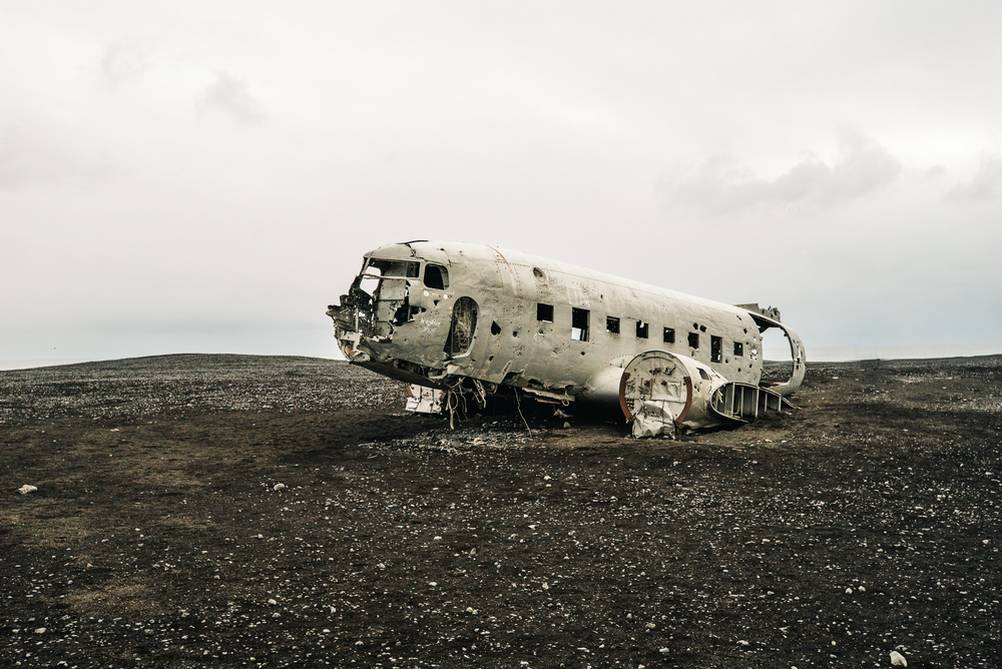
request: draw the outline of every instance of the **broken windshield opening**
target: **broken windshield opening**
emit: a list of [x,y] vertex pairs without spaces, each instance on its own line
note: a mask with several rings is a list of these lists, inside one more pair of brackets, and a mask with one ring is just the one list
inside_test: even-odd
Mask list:
[[417,278],[419,275],[420,263],[416,261],[412,261],[381,259],[372,258],[369,263],[368,267],[369,271],[375,269],[380,271],[383,277],[394,277]]
[[371,297],[375,296],[381,282],[383,278],[417,278],[420,273],[420,263],[416,261],[397,260],[370,258],[364,263],[363,268],[356,281],[358,288]]

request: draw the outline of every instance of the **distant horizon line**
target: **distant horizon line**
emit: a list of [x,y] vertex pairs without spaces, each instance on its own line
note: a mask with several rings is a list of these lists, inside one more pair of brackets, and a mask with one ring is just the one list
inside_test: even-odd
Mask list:
[[[146,359],[190,356],[221,357],[294,358],[347,362],[341,355],[326,356],[290,353],[191,352],[159,353],[152,354],[132,355],[120,357],[87,359],[75,358],[46,358],[0,359],[0,372],[74,366],[78,365],[107,363]],[[880,356],[843,357],[806,360],[809,368],[811,364],[844,363],[874,361],[923,361],[946,360],[962,358],[981,358],[1002,357],[1002,351],[994,353],[982,353],[947,355],[907,355],[902,357]],[[788,362],[788,360],[766,358],[764,362],[781,363]]]

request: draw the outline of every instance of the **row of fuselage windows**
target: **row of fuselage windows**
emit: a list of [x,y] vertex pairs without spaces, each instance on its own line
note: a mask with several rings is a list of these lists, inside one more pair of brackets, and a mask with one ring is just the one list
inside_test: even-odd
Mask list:
[[[590,341],[590,310],[572,307],[571,330],[571,339],[577,341]],[[710,334],[710,362],[723,362],[723,337]],[[537,302],[536,309],[537,321],[554,322],[554,305]],[[648,339],[650,335],[650,324],[638,318],[635,322],[635,334],[638,339]],[[606,331],[611,334],[621,334],[621,318],[606,315]],[[694,331],[687,334],[689,348],[696,350],[700,349],[700,331]],[[672,344],[676,343],[676,333],[674,328],[665,326],[662,331],[664,343]],[[743,356],[743,342],[733,341],[733,356]],[[705,326],[694,325],[695,329],[705,331]]]

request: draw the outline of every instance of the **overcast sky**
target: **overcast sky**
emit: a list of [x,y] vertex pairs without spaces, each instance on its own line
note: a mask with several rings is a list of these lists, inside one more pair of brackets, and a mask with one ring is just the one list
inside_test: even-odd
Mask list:
[[523,250],[731,303],[754,301],[778,306],[814,359],[1002,353],[1002,2],[980,2],[536,2],[98,2],[0,1],[0,366],[186,351],[277,353],[334,356],[336,349],[324,308],[346,289],[364,251],[383,243],[418,238],[480,242]]

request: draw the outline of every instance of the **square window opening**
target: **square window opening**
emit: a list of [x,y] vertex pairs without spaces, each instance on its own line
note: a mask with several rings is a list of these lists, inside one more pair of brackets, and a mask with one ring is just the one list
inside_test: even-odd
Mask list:
[[553,305],[541,303],[537,303],[537,320],[541,321],[552,322],[554,321],[554,309]]
[[699,332],[689,332],[688,335],[688,344],[690,348],[695,349],[699,349],[700,341]]
[[734,346],[733,351],[735,356],[743,356],[743,342],[734,342]]
[[664,343],[675,343],[675,329],[668,327],[664,327],[663,332],[663,339]]
[[577,341],[588,341],[589,337],[589,327],[590,313],[587,309],[572,308],[572,318],[571,339]]
[[607,316],[606,323],[607,331],[614,334],[620,334],[620,317]]
[[636,325],[636,335],[638,338],[647,339],[649,335],[649,325],[647,322],[638,319]]
[[722,337],[711,335],[711,342],[710,361],[718,363],[722,361]]

